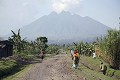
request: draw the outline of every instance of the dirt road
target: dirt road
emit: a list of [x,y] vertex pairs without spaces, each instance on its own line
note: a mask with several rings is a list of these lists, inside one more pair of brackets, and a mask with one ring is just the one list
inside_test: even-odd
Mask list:
[[[58,55],[53,57],[46,60],[42,60],[44,61],[41,63],[35,63],[33,66],[24,76],[20,77],[19,76],[19,80],[84,80],[80,77],[81,76],[77,74],[74,70],[74,69],[71,68],[72,61],[70,57],[69,58],[66,54],[62,53],[64,54],[60,54]],[[17,80],[18,80],[18,78],[14,79]]]

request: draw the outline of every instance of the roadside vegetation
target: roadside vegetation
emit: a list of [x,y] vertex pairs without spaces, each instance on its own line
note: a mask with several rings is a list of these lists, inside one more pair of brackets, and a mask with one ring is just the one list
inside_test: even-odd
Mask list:
[[[97,40],[93,42],[87,43],[88,42],[73,43],[73,45],[69,45],[67,48],[70,51],[68,52],[69,54],[71,49],[77,49],[81,55],[80,62],[83,65],[92,70],[98,72],[100,72],[100,66],[101,62],[102,62],[107,65],[106,77],[107,76],[108,76],[115,79],[119,80],[120,78],[120,69],[119,71],[120,67],[120,30],[108,30],[108,34],[106,36],[99,38],[97,38]],[[96,59],[92,58],[93,54],[91,53],[95,52],[97,56]],[[110,79],[106,79],[104,80],[108,80]]]
[[[119,80],[120,78],[120,70],[116,70],[109,67],[109,64],[104,61],[103,59],[99,58],[94,59],[91,57],[85,56],[81,56],[80,63],[87,67],[88,68],[92,70],[100,73],[100,63],[102,62],[107,65],[106,77],[107,76],[108,76],[114,79],[118,79]],[[102,73],[101,72],[101,74],[102,74]]]
[[[11,31],[13,34],[8,40],[12,42],[13,44],[13,56],[6,58],[2,58],[0,61],[0,79],[2,79],[2,78],[14,73],[15,73],[21,70],[22,69],[23,69],[28,65],[30,64],[37,59],[41,59],[40,58],[39,56],[40,52],[41,51],[45,51],[46,55],[46,57],[49,57],[54,55],[59,54],[59,48],[61,48],[57,45],[49,45],[47,44],[48,40],[46,37],[38,37],[34,40],[36,41],[31,41],[31,42],[26,40],[26,39],[21,37],[20,32],[20,28],[16,34],[15,32],[11,30]],[[37,61],[40,62],[39,60]]]
[[98,46],[97,49],[98,47],[99,56],[105,60],[110,66],[111,68],[115,69],[119,69],[120,67],[120,30],[109,30],[107,35],[104,37],[100,37],[102,38],[98,39],[97,44],[98,42]]
[[17,62],[14,60],[0,60],[0,77],[4,76],[5,75],[9,75],[7,74],[13,73],[14,68],[18,66]]

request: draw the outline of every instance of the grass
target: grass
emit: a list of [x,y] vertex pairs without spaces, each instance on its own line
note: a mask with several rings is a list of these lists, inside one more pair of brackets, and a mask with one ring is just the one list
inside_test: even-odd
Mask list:
[[[79,57],[81,58],[80,61],[78,68],[79,69],[74,69],[74,70],[78,75],[79,73],[79,76],[86,80],[118,80],[118,79],[110,77],[110,76],[103,75],[102,72],[98,71],[101,70],[99,68],[99,64],[100,66],[101,61],[104,61],[100,59],[94,59],[91,57],[83,56]],[[69,51],[65,51],[67,52],[67,56],[70,57],[71,57],[70,54],[70,52]],[[82,64],[84,63],[80,63],[84,61],[86,63]],[[108,65],[107,63],[106,65]]]
[[120,80],[120,71],[116,70],[114,74],[115,78],[118,78]]
[[93,59],[92,57],[82,56],[81,55],[81,59],[80,57],[82,63],[86,65],[91,69],[96,71],[100,71],[100,67],[99,69],[101,62],[104,62],[104,64],[109,65],[103,61],[103,60],[99,58]]
[[[14,80],[9,78],[12,78],[17,75],[20,73],[18,72],[20,72],[29,65],[30,65],[30,61],[32,61],[35,57],[31,55],[25,55],[21,54],[21,55],[14,56],[13,59],[10,59],[6,61],[7,60],[1,61],[0,62],[0,79],[2,79],[3,80],[4,77],[4,80],[5,80]],[[7,77],[8,76],[10,77]]]
[[9,76],[5,78],[2,79],[5,80],[16,80],[16,78],[22,78],[20,77],[24,76],[25,73],[31,69],[32,65],[31,63],[29,66],[28,64],[25,68],[24,66],[24,70],[23,68],[22,70],[18,72],[13,75]]
[[[120,80],[120,71],[118,70],[111,69],[109,66],[109,64],[105,63],[104,60],[103,60],[100,58],[93,59],[91,55],[90,57],[86,56],[80,55],[80,64],[78,68],[78,69],[75,70],[76,72],[77,73],[86,80]],[[107,70],[106,75],[103,75],[101,71],[100,73],[100,63],[102,62],[107,65]],[[65,51],[67,52],[67,56],[70,57],[70,52],[69,51]]]
[[4,77],[6,75],[10,75],[8,74],[13,73],[13,69],[14,71],[17,66],[18,68],[18,65],[16,61],[14,60],[1,60],[0,63],[0,77]]
[[[83,64],[81,65],[85,64],[83,65],[88,66],[86,67],[94,71],[99,72],[100,72],[100,70],[99,66],[102,61],[104,63],[107,65],[107,69],[105,77],[106,76],[112,78],[112,80],[119,79],[120,79],[120,71],[119,70],[115,70],[109,67],[109,64],[106,63],[101,59],[99,58],[93,59],[92,57],[82,56],[81,55],[81,60],[79,61]],[[102,77],[100,74],[98,77]],[[106,80],[110,80],[111,79],[104,79]],[[97,74],[96,75],[97,77]],[[102,80],[103,80],[103,79],[102,78]]]
[[116,80],[118,79],[114,79],[108,76],[103,75],[101,72],[94,71],[88,68],[82,64],[80,64],[80,65],[76,71],[78,74],[87,80]]

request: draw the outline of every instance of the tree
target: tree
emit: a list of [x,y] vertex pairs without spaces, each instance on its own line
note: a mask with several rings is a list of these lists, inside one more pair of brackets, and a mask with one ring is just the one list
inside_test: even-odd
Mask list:
[[47,38],[45,37],[39,37],[36,39],[36,43],[38,47],[41,51],[45,51],[48,46],[46,43],[48,42]]

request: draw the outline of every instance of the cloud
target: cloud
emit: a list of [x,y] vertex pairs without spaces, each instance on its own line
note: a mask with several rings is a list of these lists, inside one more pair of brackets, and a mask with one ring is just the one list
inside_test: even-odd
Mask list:
[[53,5],[53,10],[59,13],[67,8],[67,4],[59,2],[55,3]]
[[72,8],[77,7],[75,6],[79,5],[82,0],[55,0],[52,5],[53,11],[54,11],[58,13],[62,12],[63,11],[68,11]]

